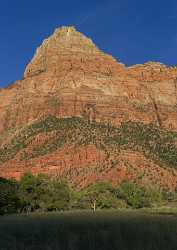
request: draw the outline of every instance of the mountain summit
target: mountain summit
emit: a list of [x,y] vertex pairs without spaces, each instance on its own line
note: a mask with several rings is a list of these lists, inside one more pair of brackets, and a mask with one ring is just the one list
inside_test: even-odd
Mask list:
[[23,79],[17,81],[6,88],[0,90],[0,168],[2,176],[19,178],[24,172],[29,171],[36,173],[42,172],[67,178],[75,185],[83,186],[92,181],[100,178],[104,181],[108,179],[116,183],[128,179],[139,180],[137,176],[142,176],[141,182],[156,183],[171,188],[175,188],[177,181],[177,173],[175,169],[177,162],[177,134],[177,67],[168,67],[160,63],[150,62],[128,67],[98,49],[91,40],[79,32],[73,27],[60,27],[50,37],[43,41],[42,45],[38,48],[32,60],[26,67]]
[[24,76],[27,77],[32,76],[40,72],[47,71],[45,70],[50,70],[50,66],[54,71],[54,67],[56,70],[58,61],[60,60],[62,56],[70,55],[71,56],[76,55],[84,57],[90,55],[96,55],[101,53],[96,47],[92,41],[93,40],[89,39],[79,32],[73,27],[72,26],[70,27],[63,27],[56,29],[52,36],[51,36],[43,42],[41,46],[37,49],[36,53],[32,61],[27,67],[25,71]]

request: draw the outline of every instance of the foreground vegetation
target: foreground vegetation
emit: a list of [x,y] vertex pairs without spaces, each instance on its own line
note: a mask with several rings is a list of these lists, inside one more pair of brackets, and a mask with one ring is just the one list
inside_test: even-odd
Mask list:
[[93,183],[81,190],[77,190],[70,187],[64,180],[52,179],[45,175],[41,174],[34,176],[30,173],[28,173],[23,176],[19,182],[12,180],[8,180],[0,178],[0,215],[18,213],[45,212],[90,209],[94,210],[109,209],[132,208],[136,209],[141,208],[149,208],[161,206],[163,204],[170,201],[175,201],[177,197],[177,192],[169,192],[156,187],[147,187],[139,186],[132,182],[123,182],[120,186],[114,187],[108,182],[101,182]]
[[176,250],[177,242],[177,214],[163,215],[140,212],[125,211],[95,212],[96,213],[84,211],[86,212],[76,212],[52,213],[43,215],[35,214],[26,216],[24,215],[3,217],[0,221],[0,249],[5,250],[72,250]]

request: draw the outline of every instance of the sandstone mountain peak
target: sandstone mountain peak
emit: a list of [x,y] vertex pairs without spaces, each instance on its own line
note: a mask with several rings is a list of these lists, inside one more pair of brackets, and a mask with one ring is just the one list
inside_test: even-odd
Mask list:
[[57,44],[66,49],[74,52],[83,52],[88,53],[95,52],[96,48],[96,47],[92,41],[92,40],[88,38],[83,34],[76,30],[74,26],[62,26],[62,27],[55,29],[55,30],[52,36],[47,39],[48,43],[48,46],[53,45],[51,41],[52,41],[55,40],[56,44]]
[[31,171],[36,174],[42,172],[67,179],[79,187],[86,185],[96,180],[110,180],[116,184],[129,179],[143,183],[156,184],[173,189],[177,186],[177,131],[177,92],[177,67],[168,67],[160,63],[152,62],[126,67],[118,62],[112,57],[100,51],[91,40],[79,32],[73,27],[60,27],[50,37],[44,40],[42,44],[37,50],[32,60],[27,67],[23,79],[16,82],[7,88],[0,90],[0,176],[20,178],[25,171]]
[[100,51],[91,40],[81,33],[76,30],[75,27],[71,26],[64,26],[60,28],[57,28],[51,36],[43,41],[42,45],[38,48],[32,60],[28,66],[27,67],[24,74],[25,77],[29,77],[45,71],[49,68],[51,63],[54,66],[57,62],[59,60],[64,56],[68,56],[68,55],[72,57],[75,56],[80,55],[82,58],[87,56],[92,55],[100,54],[101,52]]

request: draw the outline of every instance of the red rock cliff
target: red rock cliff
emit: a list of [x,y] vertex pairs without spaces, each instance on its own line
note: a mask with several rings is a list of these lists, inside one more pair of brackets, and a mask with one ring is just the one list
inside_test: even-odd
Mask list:
[[[24,78],[12,84],[4,89],[0,89],[0,146],[2,147],[7,144],[19,129],[41,118],[49,115],[53,115],[57,117],[86,116],[91,120],[107,123],[117,126],[124,122],[129,121],[142,122],[146,124],[153,123],[161,128],[165,128],[176,131],[177,129],[177,67],[168,67],[160,63],[150,62],[144,64],[128,67],[117,61],[111,56],[105,54],[96,47],[93,42],[82,34],[76,31],[74,27],[63,27],[55,30],[54,34],[47,38],[37,50],[32,60],[27,66],[24,73]],[[157,174],[154,180],[169,183],[174,187],[177,179],[176,172],[164,170],[150,162],[138,153],[123,152],[120,159],[120,163],[116,168],[111,170],[106,174],[105,169],[101,174],[95,175],[94,164],[98,162],[98,158],[99,152],[93,147],[79,148],[74,159],[72,156],[72,149],[67,154],[71,154],[71,163],[68,163],[66,154],[68,149],[62,149],[61,152],[38,159],[29,163],[20,161],[18,155],[15,159],[2,165],[2,176],[9,177],[15,176],[17,178],[27,170],[32,169],[35,173],[43,171],[48,173],[60,171],[60,174],[66,175],[67,168],[72,168],[74,174],[76,165],[82,173],[78,178],[71,176],[72,181],[82,186],[82,177],[89,176],[87,180],[97,179],[99,177],[119,181],[126,178],[130,178],[137,173],[137,168],[144,171],[146,164],[152,179],[153,173],[161,171],[161,177]],[[134,172],[128,171],[125,162],[125,157],[134,167]],[[90,156],[81,160],[80,157],[84,157],[86,151],[88,151]],[[92,165],[94,169],[88,168],[88,163]],[[104,153],[102,153],[102,161],[104,164]],[[87,167],[83,175],[83,166]],[[60,162],[58,159],[58,153],[60,156]],[[142,163],[138,168],[138,162]],[[44,164],[45,168],[41,168]]]
[[97,120],[110,121],[114,124],[118,124],[122,121],[130,120],[141,121],[148,123],[155,123],[161,126],[177,130],[177,112],[176,108],[177,100],[177,69],[168,67],[159,63],[150,62],[143,65],[136,65],[132,67],[126,67],[110,56],[105,54],[98,49],[91,40],[75,30],[73,27],[63,27],[55,30],[54,34],[44,41],[37,50],[32,60],[26,68],[23,79],[0,91],[0,131],[13,127],[20,127],[48,114],[53,114],[59,117],[78,116],[84,111],[88,111],[91,116]]

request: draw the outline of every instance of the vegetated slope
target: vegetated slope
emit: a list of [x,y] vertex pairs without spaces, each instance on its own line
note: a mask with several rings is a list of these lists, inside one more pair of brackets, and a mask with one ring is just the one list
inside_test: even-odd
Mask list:
[[38,171],[47,172],[52,175],[68,178],[70,182],[76,185],[81,186],[87,185],[90,181],[100,179],[108,179],[116,183],[118,183],[125,179],[131,178],[135,181],[145,184],[157,184],[172,188],[176,188],[177,174],[177,133],[159,128],[151,124],[147,125],[140,123],[131,122],[122,123],[120,127],[114,127],[109,124],[94,122],[79,117],[63,118],[58,118],[53,116],[49,116],[22,129],[5,145],[0,148],[0,167],[5,174],[7,170],[13,166],[20,175],[30,169],[37,173]]

